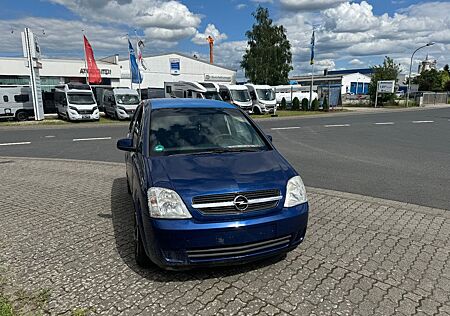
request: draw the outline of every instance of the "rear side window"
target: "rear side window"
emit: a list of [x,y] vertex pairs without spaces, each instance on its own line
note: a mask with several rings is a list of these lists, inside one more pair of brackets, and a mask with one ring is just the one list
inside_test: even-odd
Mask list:
[[29,100],[29,95],[27,94],[21,94],[19,95],[15,95],[14,98],[15,102],[20,102],[20,103],[24,102],[28,102]]
[[8,96],[4,95],[3,97],[3,101],[6,102],[10,101],[9,100]]

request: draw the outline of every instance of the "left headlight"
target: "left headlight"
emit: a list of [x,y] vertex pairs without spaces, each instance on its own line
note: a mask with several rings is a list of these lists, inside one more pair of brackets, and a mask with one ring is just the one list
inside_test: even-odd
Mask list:
[[155,218],[176,219],[183,219],[192,217],[182,200],[180,196],[174,191],[169,189],[157,187],[151,187],[148,191],[148,204],[151,217]]
[[303,203],[307,202],[307,198],[306,191],[304,184],[300,176],[295,176],[290,179],[287,183],[286,190],[286,197],[284,205],[284,207],[293,207]]

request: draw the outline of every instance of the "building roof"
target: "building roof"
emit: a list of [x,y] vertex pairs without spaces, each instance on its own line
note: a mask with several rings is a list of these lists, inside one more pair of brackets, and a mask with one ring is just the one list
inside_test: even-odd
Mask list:
[[[149,55],[143,56],[143,58],[148,58],[164,56],[169,55],[178,55],[182,57],[186,58],[199,62],[209,65],[221,68],[232,71],[236,72],[238,70],[215,64],[210,64],[210,63],[206,61],[201,59],[195,58],[186,54],[177,52],[168,52],[168,53]],[[120,61],[128,60],[128,58],[121,58]]]
[[176,98],[163,98],[159,99],[152,99],[147,103],[151,105],[152,109],[173,108],[224,108],[233,109],[237,107],[228,103],[222,101],[203,99]]
[[328,75],[342,75],[349,74],[358,73],[366,75],[372,75],[373,73],[373,69],[371,68],[360,68],[356,69],[350,69],[336,70],[332,70],[328,71]]

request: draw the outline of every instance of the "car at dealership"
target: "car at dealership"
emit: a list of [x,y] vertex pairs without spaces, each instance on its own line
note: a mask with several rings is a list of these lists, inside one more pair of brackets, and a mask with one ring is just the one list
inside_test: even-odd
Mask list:
[[88,84],[76,83],[68,83],[66,84],[55,86],[55,93],[54,97],[58,118],[64,118],[68,121],[74,121],[99,120],[100,118],[99,110],[91,88]]
[[105,91],[103,95],[103,105],[105,116],[110,117],[121,120],[130,119],[133,115],[136,109],[140,102],[139,94],[136,90],[127,88],[117,88]]
[[125,152],[127,186],[134,205],[135,231],[135,259],[139,265],[147,266],[152,262],[162,268],[171,269],[221,265],[238,264],[284,254],[294,249],[303,241],[306,232],[309,209],[305,187],[300,176],[272,144],[271,137],[266,135],[245,112],[233,105],[220,101],[200,99],[152,99],[141,102],[130,124],[127,137],[117,141],[117,148]]

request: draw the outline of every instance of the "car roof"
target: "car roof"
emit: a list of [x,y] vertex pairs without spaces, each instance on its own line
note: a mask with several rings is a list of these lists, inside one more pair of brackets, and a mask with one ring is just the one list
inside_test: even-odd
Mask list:
[[225,102],[221,101],[205,99],[176,98],[161,98],[159,99],[152,99],[147,103],[152,109],[175,108],[225,108],[232,109],[236,108],[235,106]]

